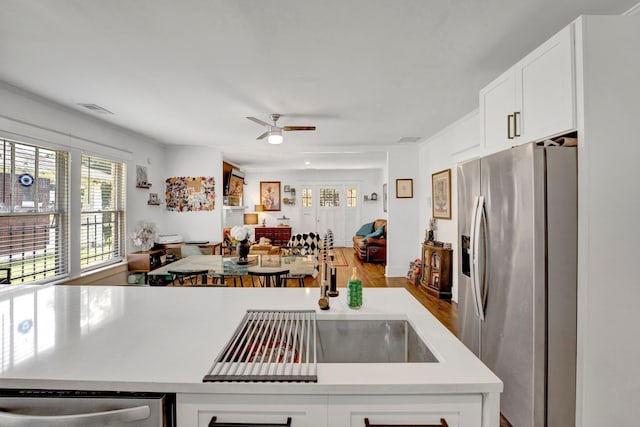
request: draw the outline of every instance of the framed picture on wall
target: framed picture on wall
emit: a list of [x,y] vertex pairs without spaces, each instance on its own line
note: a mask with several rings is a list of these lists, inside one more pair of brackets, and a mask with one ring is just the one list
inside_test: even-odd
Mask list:
[[439,219],[451,219],[452,212],[451,211],[451,169],[448,169],[432,174],[432,217]]
[[281,183],[278,181],[260,181],[260,197],[261,203],[265,211],[281,211]]
[[136,165],[136,188],[149,188],[152,186],[151,185],[148,181],[148,176],[147,167],[139,165]]
[[413,179],[396,179],[396,198],[413,198]]

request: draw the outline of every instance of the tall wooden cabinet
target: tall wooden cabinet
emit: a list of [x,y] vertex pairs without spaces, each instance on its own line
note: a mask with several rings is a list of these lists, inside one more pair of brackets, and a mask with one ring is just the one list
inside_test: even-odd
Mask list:
[[445,248],[428,243],[422,243],[422,275],[420,283],[421,288],[429,294],[437,297],[440,299],[451,300],[452,276],[452,249]]

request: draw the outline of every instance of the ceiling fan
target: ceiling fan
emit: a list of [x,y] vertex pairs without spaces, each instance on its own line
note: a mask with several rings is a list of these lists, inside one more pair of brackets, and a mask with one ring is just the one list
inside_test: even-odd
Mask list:
[[246,118],[266,127],[268,130],[256,138],[258,140],[266,138],[270,144],[279,144],[283,142],[283,131],[312,131],[316,130],[316,126],[283,126],[281,127],[277,126],[277,121],[282,115],[275,113],[270,115],[271,120],[273,121],[273,125],[254,117],[248,117]]

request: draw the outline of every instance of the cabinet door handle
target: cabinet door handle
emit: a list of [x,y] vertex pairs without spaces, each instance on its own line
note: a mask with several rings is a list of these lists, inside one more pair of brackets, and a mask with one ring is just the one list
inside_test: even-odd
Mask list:
[[512,119],[515,117],[513,116],[515,115],[511,114],[507,116],[507,138],[510,139],[514,139],[511,132],[511,127]]
[[281,424],[275,423],[246,423],[226,422],[216,423],[217,417],[213,416],[209,422],[208,427],[290,427],[292,418],[288,416],[286,423]]
[[368,418],[364,418],[365,427],[448,427],[447,421],[443,418],[440,419],[440,424],[431,424],[427,425],[423,424],[410,424],[412,425],[406,424],[371,424]]
[[514,137],[519,137],[521,136],[518,131],[518,117],[520,114],[520,112],[514,112],[513,116],[514,128]]

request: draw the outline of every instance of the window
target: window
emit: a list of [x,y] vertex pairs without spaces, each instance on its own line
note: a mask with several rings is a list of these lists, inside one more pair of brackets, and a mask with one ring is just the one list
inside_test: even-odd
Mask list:
[[81,270],[86,271],[111,263],[120,261],[124,255],[125,231],[125,169],[124,164],[89,156],[83,155],[81,161],[81,239],[80,243],[81,257]]
[[68,153],[7,140],[0,139],[0,167],[2,171],[0,193],[0,268],[11,268],[11,283],[24,283],[44,280],[49,281],[68,273],[68,263],[66,257],[68,250],[68,213],[69,209],[68,190]]
[[303,188],[302,193],[302,207],[305,208],[311,208],[312,206],[312,189],[310,188]]
[[347,207],[356,207],[357,205],[357,192],[356,188],[348,188],[347,191]]
[[322,188],[319,190],[320,194],[320,201],[319,203],[320,207],[339,207],[340,205],[339,190],[334,188]]

